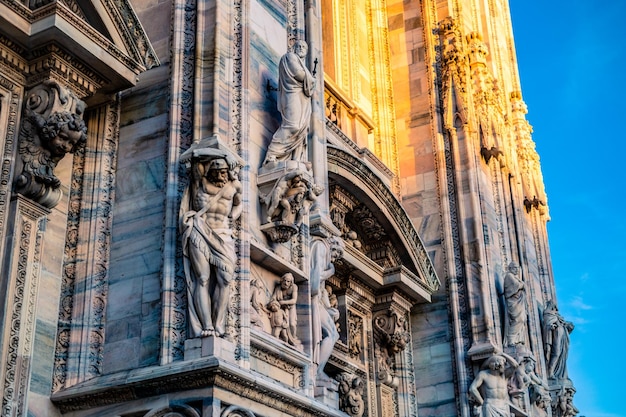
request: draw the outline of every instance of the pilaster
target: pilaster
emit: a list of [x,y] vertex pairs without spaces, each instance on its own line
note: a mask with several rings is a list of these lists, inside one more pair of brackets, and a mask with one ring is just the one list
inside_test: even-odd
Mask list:
[[41,267],[42,240],[45,231],[46,217],[51,211],[18,194],[13,197],[10,204],[10,215],[8,224],[11,235],[7,237],[6,251],[3,255],[1,286],[4,295],[2,304],[3,330],[1,344],[1,356],[0,380],[3,386],[2,401],[2,414],[8,416],[21,416],[26,414],[26,401],[31,375],[31,364],[33,357],[34,334]]

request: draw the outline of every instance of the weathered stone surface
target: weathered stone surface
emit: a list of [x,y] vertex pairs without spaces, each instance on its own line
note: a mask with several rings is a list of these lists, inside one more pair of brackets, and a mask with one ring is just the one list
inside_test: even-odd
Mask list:
[[[574,416],[573,389],[565,364],[570,324],[552,310],[556,301],[546,236],[547,210],[540,169],[515,68],[509,19],[499,10],[468,0],[456,7],[434,0],[305,1],[301,0],[131,0],[92,2],[0,2],[0,147],[2,166],[0,173],[0,289],[4,290],[0,366],[5,415],[55,416],[202,417],[307,416],[471,416],[477,391],[507,414],[544,417],[549,403],[553,416]],[[49,115],[35,110],[53,104],[85,121],[87,136],[55,151],[56,136],[40,141]],[[58,202],[51,213],[38,213],[33,201],[52,206],[51,199],[20,186],[24,159],[41,154],[45,163],[42,190],[54,188]],[[486,359],[502,354],[519,362],[504,374],[481,368]],[[52,103],[37,102],[46,95],[31,93],[55,85]],[[335,256],[328,242],[344,242],[344,257]],[[487,24],[489,33],[474,32]]]

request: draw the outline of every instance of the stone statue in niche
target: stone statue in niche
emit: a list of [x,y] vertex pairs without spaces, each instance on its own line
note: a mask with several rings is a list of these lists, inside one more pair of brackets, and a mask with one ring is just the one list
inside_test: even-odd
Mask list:
[[510,417],[511,413],[510,408],[509,396],[507,386],[507,379],[505,375],[505,365],[508,360],[515,370],[520,366],[513,358],[506,354],[500,352],[493,355],[486,360],[482,366],[480,371],[470,386],[469,391],[471,397],[475,403],[474,412],[476,416],[485,417]]
[[270,312],[270,319],[273,336],[295,347],[300,348],[301,344],[296,335],[297,329],[297,311],[296,306],[298,295],[298,288],[291,273],[285,273],[281,278],[275,288],[270,302],[267,306]]
[[237,177],[238,163],[219,150],[213,148],[195,149],[189,154],[180,157],[189,160],[191,167],[191,179],[182,199],[180,211],[180,230],[182,241],[187,291],[190,332],[192,337],[224,336],[230,292],[230,284],[234,276],[236,256],[231,222],[239,217],[242,211],[242,186]]
[[339,384],[339,409],[352,417],[362,417],[365,410],[365,404],[363,399],[364,385],[362,378],[353,375],[346,372],[342,372],[337,377]]
[[340,238],[333,236],[326,239],[316,239],[312,242],[310,255],[311,263],[310,271],[312,328],[313,334],[313,361],[317,366],[317,382],[331,380],[324,372],[324,368],[339,337],[335,321],[340,312],[331,306],[325,283],[327,279],[334,275],[335,271],[334,263],[343,256],[344,247],[343,242]]
[[16,166],[15,191],[50,209],[55,206],[61,198],[60,181],[54,174],[54,169],[67,153],[74,153],[79,146],[86,142],[86,128],[83,118],[85,103],[78,99],[72,94],[55,82],[49,81],[35,87],[27,93],[19,139],[19,157]]
[[506,310],[504,346],[510,346],[525,345],[527,337],[527,308],[525,284],[518,276],[519,272],[519,266],[515,262],[511,262],[505,275],[504,280],[504,286],[503,290],[504,294]]
[[281,57],[279,64],[278,109],[282,117],[281,125],[274,135],[268,147],[263,165],[290,160],[304,162],[308,161],[306,147],[311,115],[311,99],[317,82],[305,64],[305,59],[308,52],[308,44],[303,40],[297,40],[291,50]]
[[266,297],[264,285],[260,279],[255,278],[250,281],[250,290],[251,294],[250,301],[251,308],[250,313],[250,323],[253,328],[264,330],[264,325],[262,317],[267,317],[270,311],[265,307],[266,301]]
[[548,379],[563,380],[568,378],[566,365],[569,347],[569,334],[573,331],[574,327],[573,323],[567,321],[560,315],[556,306],[552,301],[549,301],[543,313],[543,323],[542,327],[543,333],[544,350],[547,368]]

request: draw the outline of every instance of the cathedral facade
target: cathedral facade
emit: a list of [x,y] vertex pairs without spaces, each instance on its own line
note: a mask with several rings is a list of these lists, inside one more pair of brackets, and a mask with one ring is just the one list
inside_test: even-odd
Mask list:
[[566,365],[572,324],[559,315],[546,231],[549,214],[539,162],[520,89],[508,0],[61,0],[0,0],[0,286],[4,294],[0,310],[0,380],[2,384],[2,416],[203,417],[344,416],[574,417],[577,413]]

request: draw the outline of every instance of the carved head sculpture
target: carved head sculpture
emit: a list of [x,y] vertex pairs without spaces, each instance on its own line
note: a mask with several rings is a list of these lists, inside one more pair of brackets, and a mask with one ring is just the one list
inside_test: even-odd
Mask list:
[[295,54],[301,58],[305,58],[308,52],[308,44],[303,40],[299,40],[294,43],[293,50]]
[[513,262],[510,262],[508,266],[508,271],[515,275],[517,275],[519,270],[519,267],[517,263]]
[[83,119],[72,113],[66,111],[52,113],[41,127],[39,134],[42,145],[51,153],[51,157],[60,160],[67,153],[73,153],[79,143],[86,142],[86,127]]
[[294,278],[292,274],[290,273],[285,273],[281,278],[281,289],[286,290],[290,289],[292,286],[294,282]]
[[218,187],[223,187],[229,180],[229,166],[225,158],[217,158],[209,161],[207,168],[207,177],[209,181],[213,184]]
[[482,369],[487,369],[498,372],[502,372],[504,371],[504,367],[506,363],[506,359],[503,357],[499,355],[493,355],[486,360],[482,367]]
[[344,249],[344,243],[341,238],[334,236],[330,236],[328,240],[330,251],[331,262],[335,262],[343,257]]

